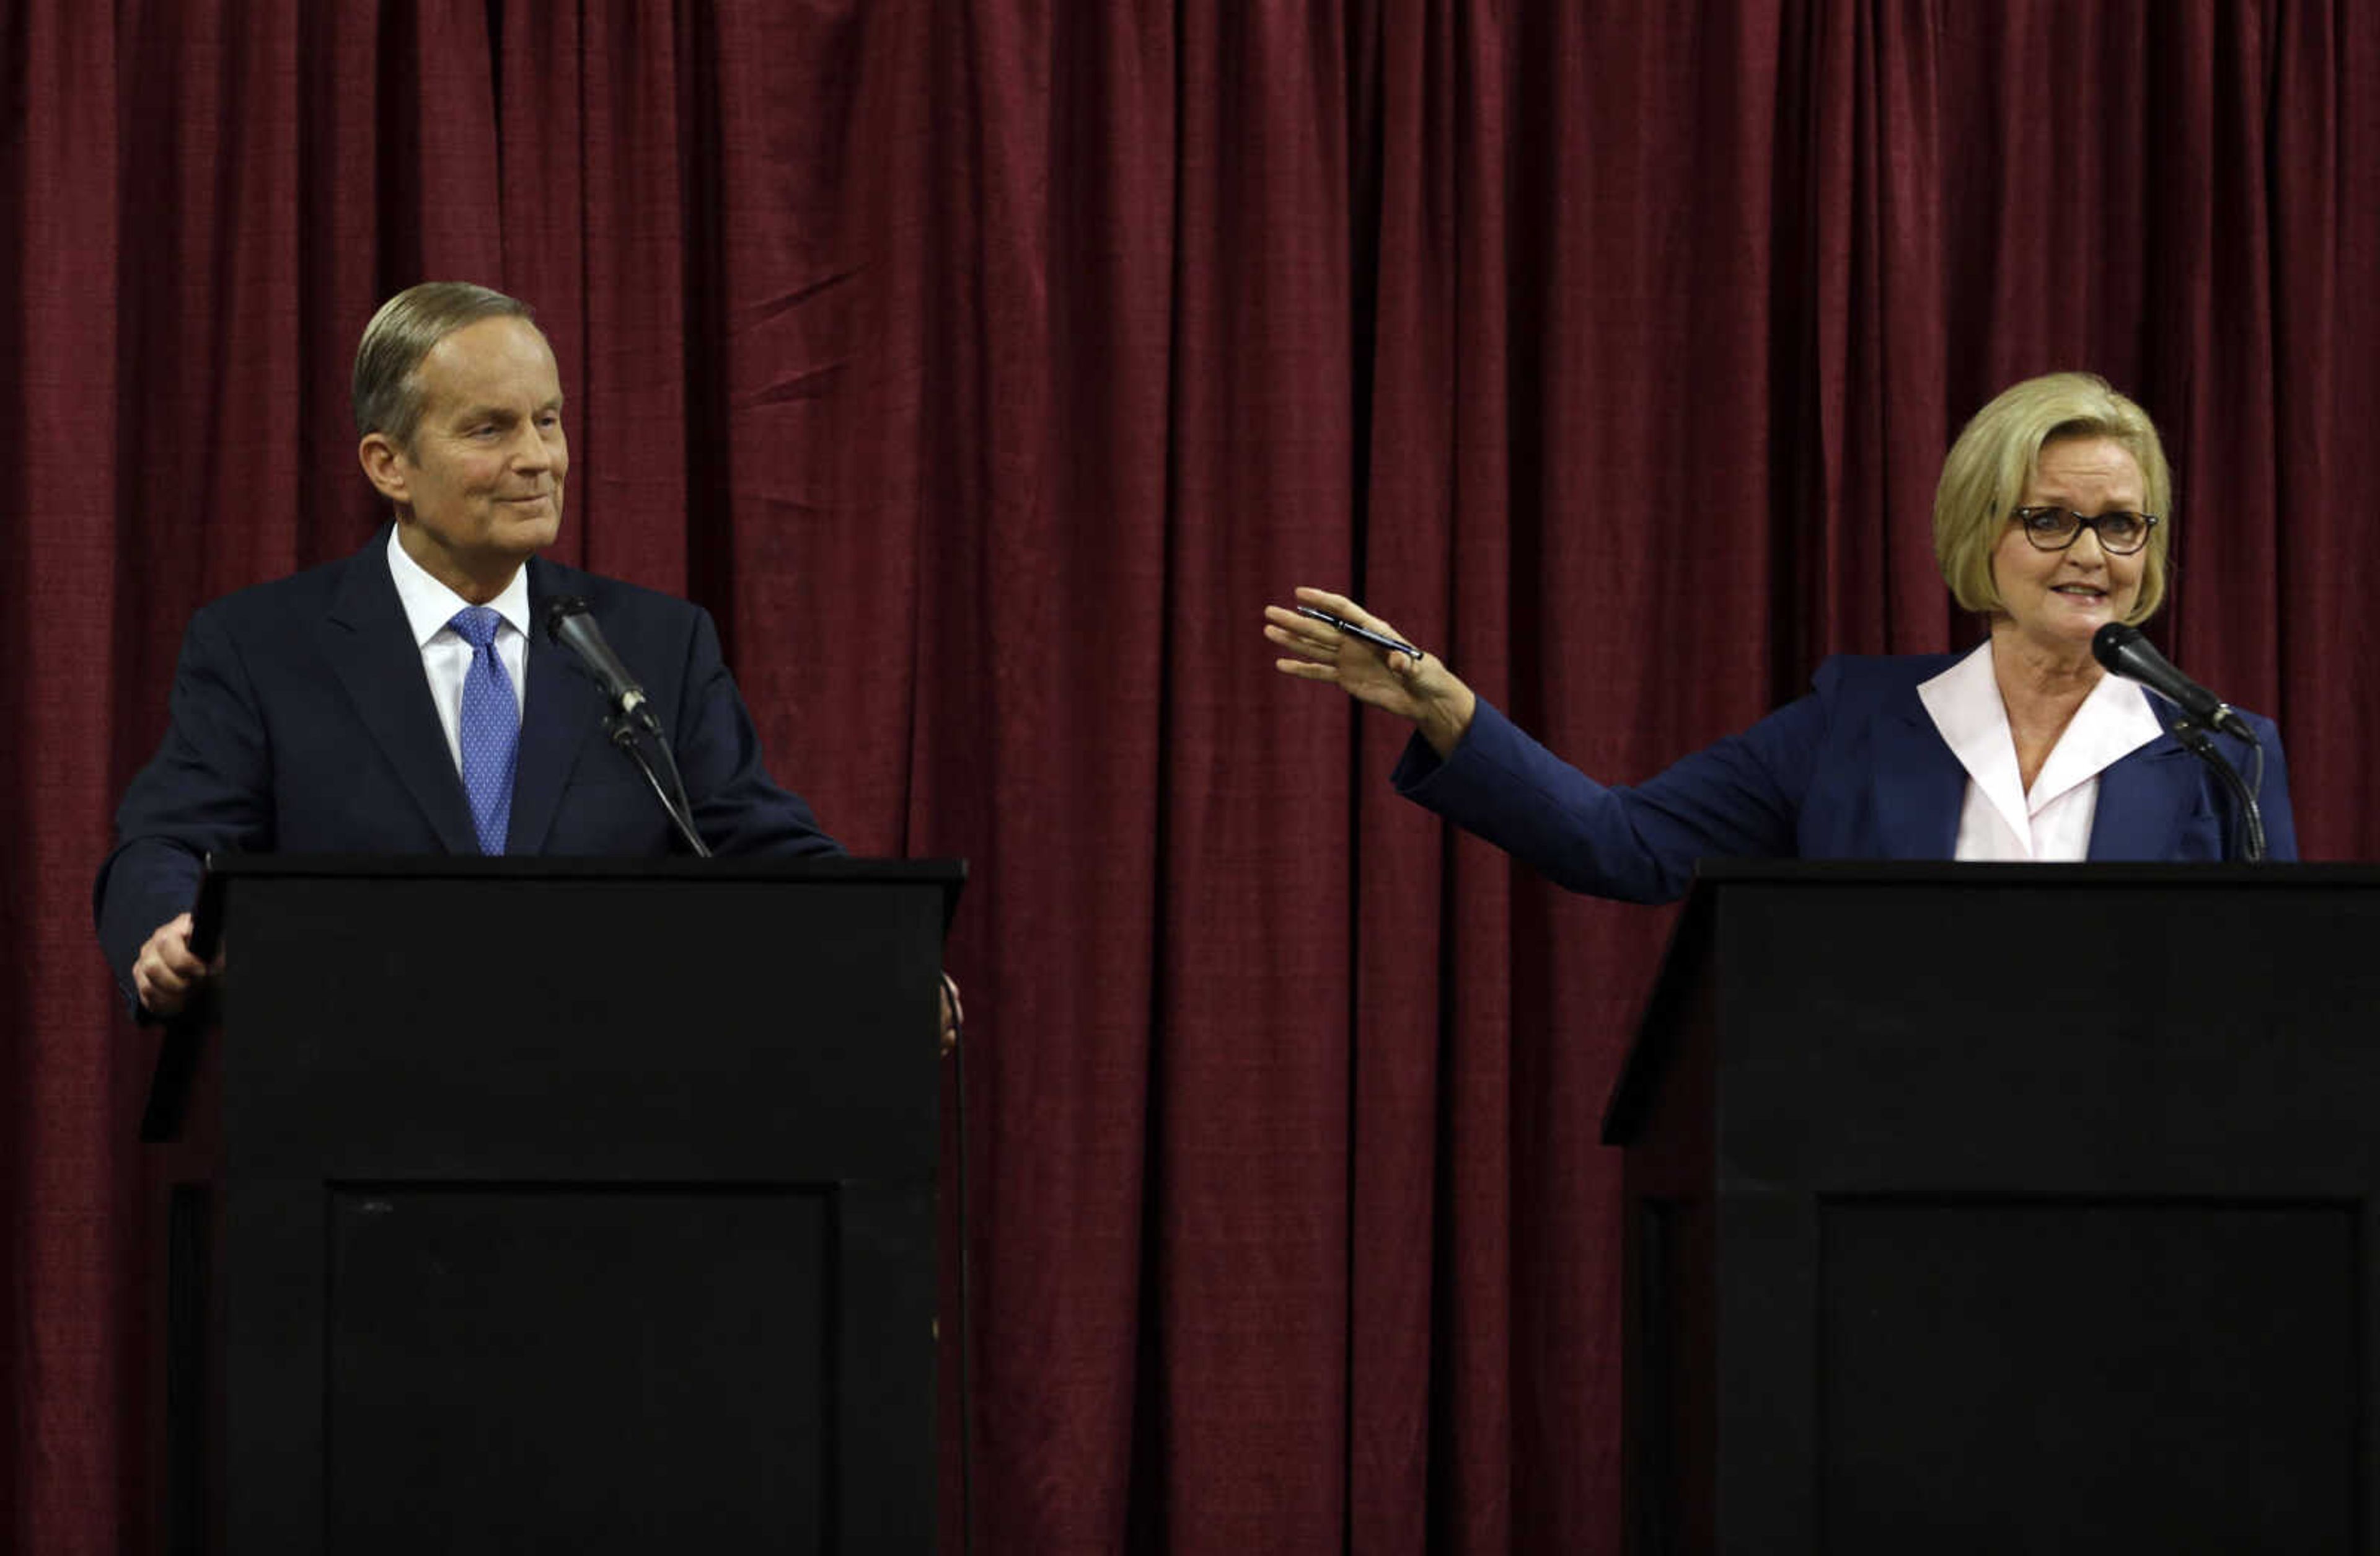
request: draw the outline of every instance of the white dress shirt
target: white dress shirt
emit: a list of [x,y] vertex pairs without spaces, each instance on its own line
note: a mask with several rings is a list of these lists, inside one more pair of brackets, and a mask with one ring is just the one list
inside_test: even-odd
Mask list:
[[[420,653],[426,677],[457,773],[461,768],[459,728],[463,686],[472,654],[470,645],[448,625],[455,614],[471,604],[420,566],[399,544],[397,531],[393,528],[388,547],[389,565],[405,612]],[[525,711],[525,669],[528,614],[526,567],[517,569],[504,591],[487,603],[503,617],[493,645],[512,684],[516,716]]]
[[1969,774],[1953,857],[1961,861],[2082,861],[2088,857],[2100,772],[2165,732],[2137,686],[2113,675],[2105,675],[2078,709],[2028,790],[2022,786],[2014,741],[1995,675],[1990,641],[1916,689],[1938,732]]

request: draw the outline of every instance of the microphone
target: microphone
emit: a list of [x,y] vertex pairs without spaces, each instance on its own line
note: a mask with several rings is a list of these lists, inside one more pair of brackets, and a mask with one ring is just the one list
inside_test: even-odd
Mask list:
[[645,692],[608,644],[583,598],[559,595],[547,604],[546,626],[550,640],[575,652],[594,675],[610,707],[621,716],[633,717],[645,727],[655,727]]
[[2107,671],[2138,683],[2173,704],[2201,724],[2219,729],[2252,745],[2259,744],[2251,726],[2235,710],[2185,675],[2162,656],[2136,626],[2111,622],[2097,630],[2091,644],[2095,657]]
[[[548,602],[545,625],[551,641],[574,651],[599,683],[611,711],[604,723],[613,743],[636,762],[668,817],[694,855],[708,857],[712,854],[697,829],[674,756],[643,689],[609,645],[583,599],[560,595]],[[640,733],[650,737],[660,758],[660,770],[638,738]]]

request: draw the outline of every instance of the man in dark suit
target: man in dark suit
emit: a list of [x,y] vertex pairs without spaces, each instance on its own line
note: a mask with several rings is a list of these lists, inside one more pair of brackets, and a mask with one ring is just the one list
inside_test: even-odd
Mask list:
[[771,780],[708,614],[686,602],[541,560],[561,525],[568,457],[556,360],[525,304],[482,286],[431,282],[390,298],[364,332],[352,386],[363,472],[392,506],[395,520],[353,557],[215,601],[192,619],[176,674],[170,728],[159,753],[133,783],[117,814],[118,844],[99,873],[95,904],[102,941],[128,996],[153,1016],[178,1014],[209,973],[189,947],[190,911],[206,856],[222,851],[654,855],[670,851],[673,827],[639,770],[603,736],[604,696],[578,661],[537,630],[551,599],[581,596],[622,661],[638,676],[676,756],[697,830],[717,854],[840,853],[800,798]]

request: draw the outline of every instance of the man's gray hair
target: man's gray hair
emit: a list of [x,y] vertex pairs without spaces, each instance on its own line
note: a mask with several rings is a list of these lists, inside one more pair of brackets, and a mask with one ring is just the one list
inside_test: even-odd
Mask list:
[[461,328],[491,317],[516,317],[533,323],[533,309],[506,294],[468,282],[423,282],[395,295],[382,305],[365,329],[355,358],[350,401],[359,438],[380,432],[409,454],[425,404],[417,369],[438,342]]

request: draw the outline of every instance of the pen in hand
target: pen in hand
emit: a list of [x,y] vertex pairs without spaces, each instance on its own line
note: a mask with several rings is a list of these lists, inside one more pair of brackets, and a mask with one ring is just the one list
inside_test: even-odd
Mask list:
[[1326,624],[1342,632],[1390,652],[1404,653],[1417,663],[1425,657],[1424,651],[1412,644],[1369,629],[1309,605],[1300,604],[1294,607],[1299,614]]

